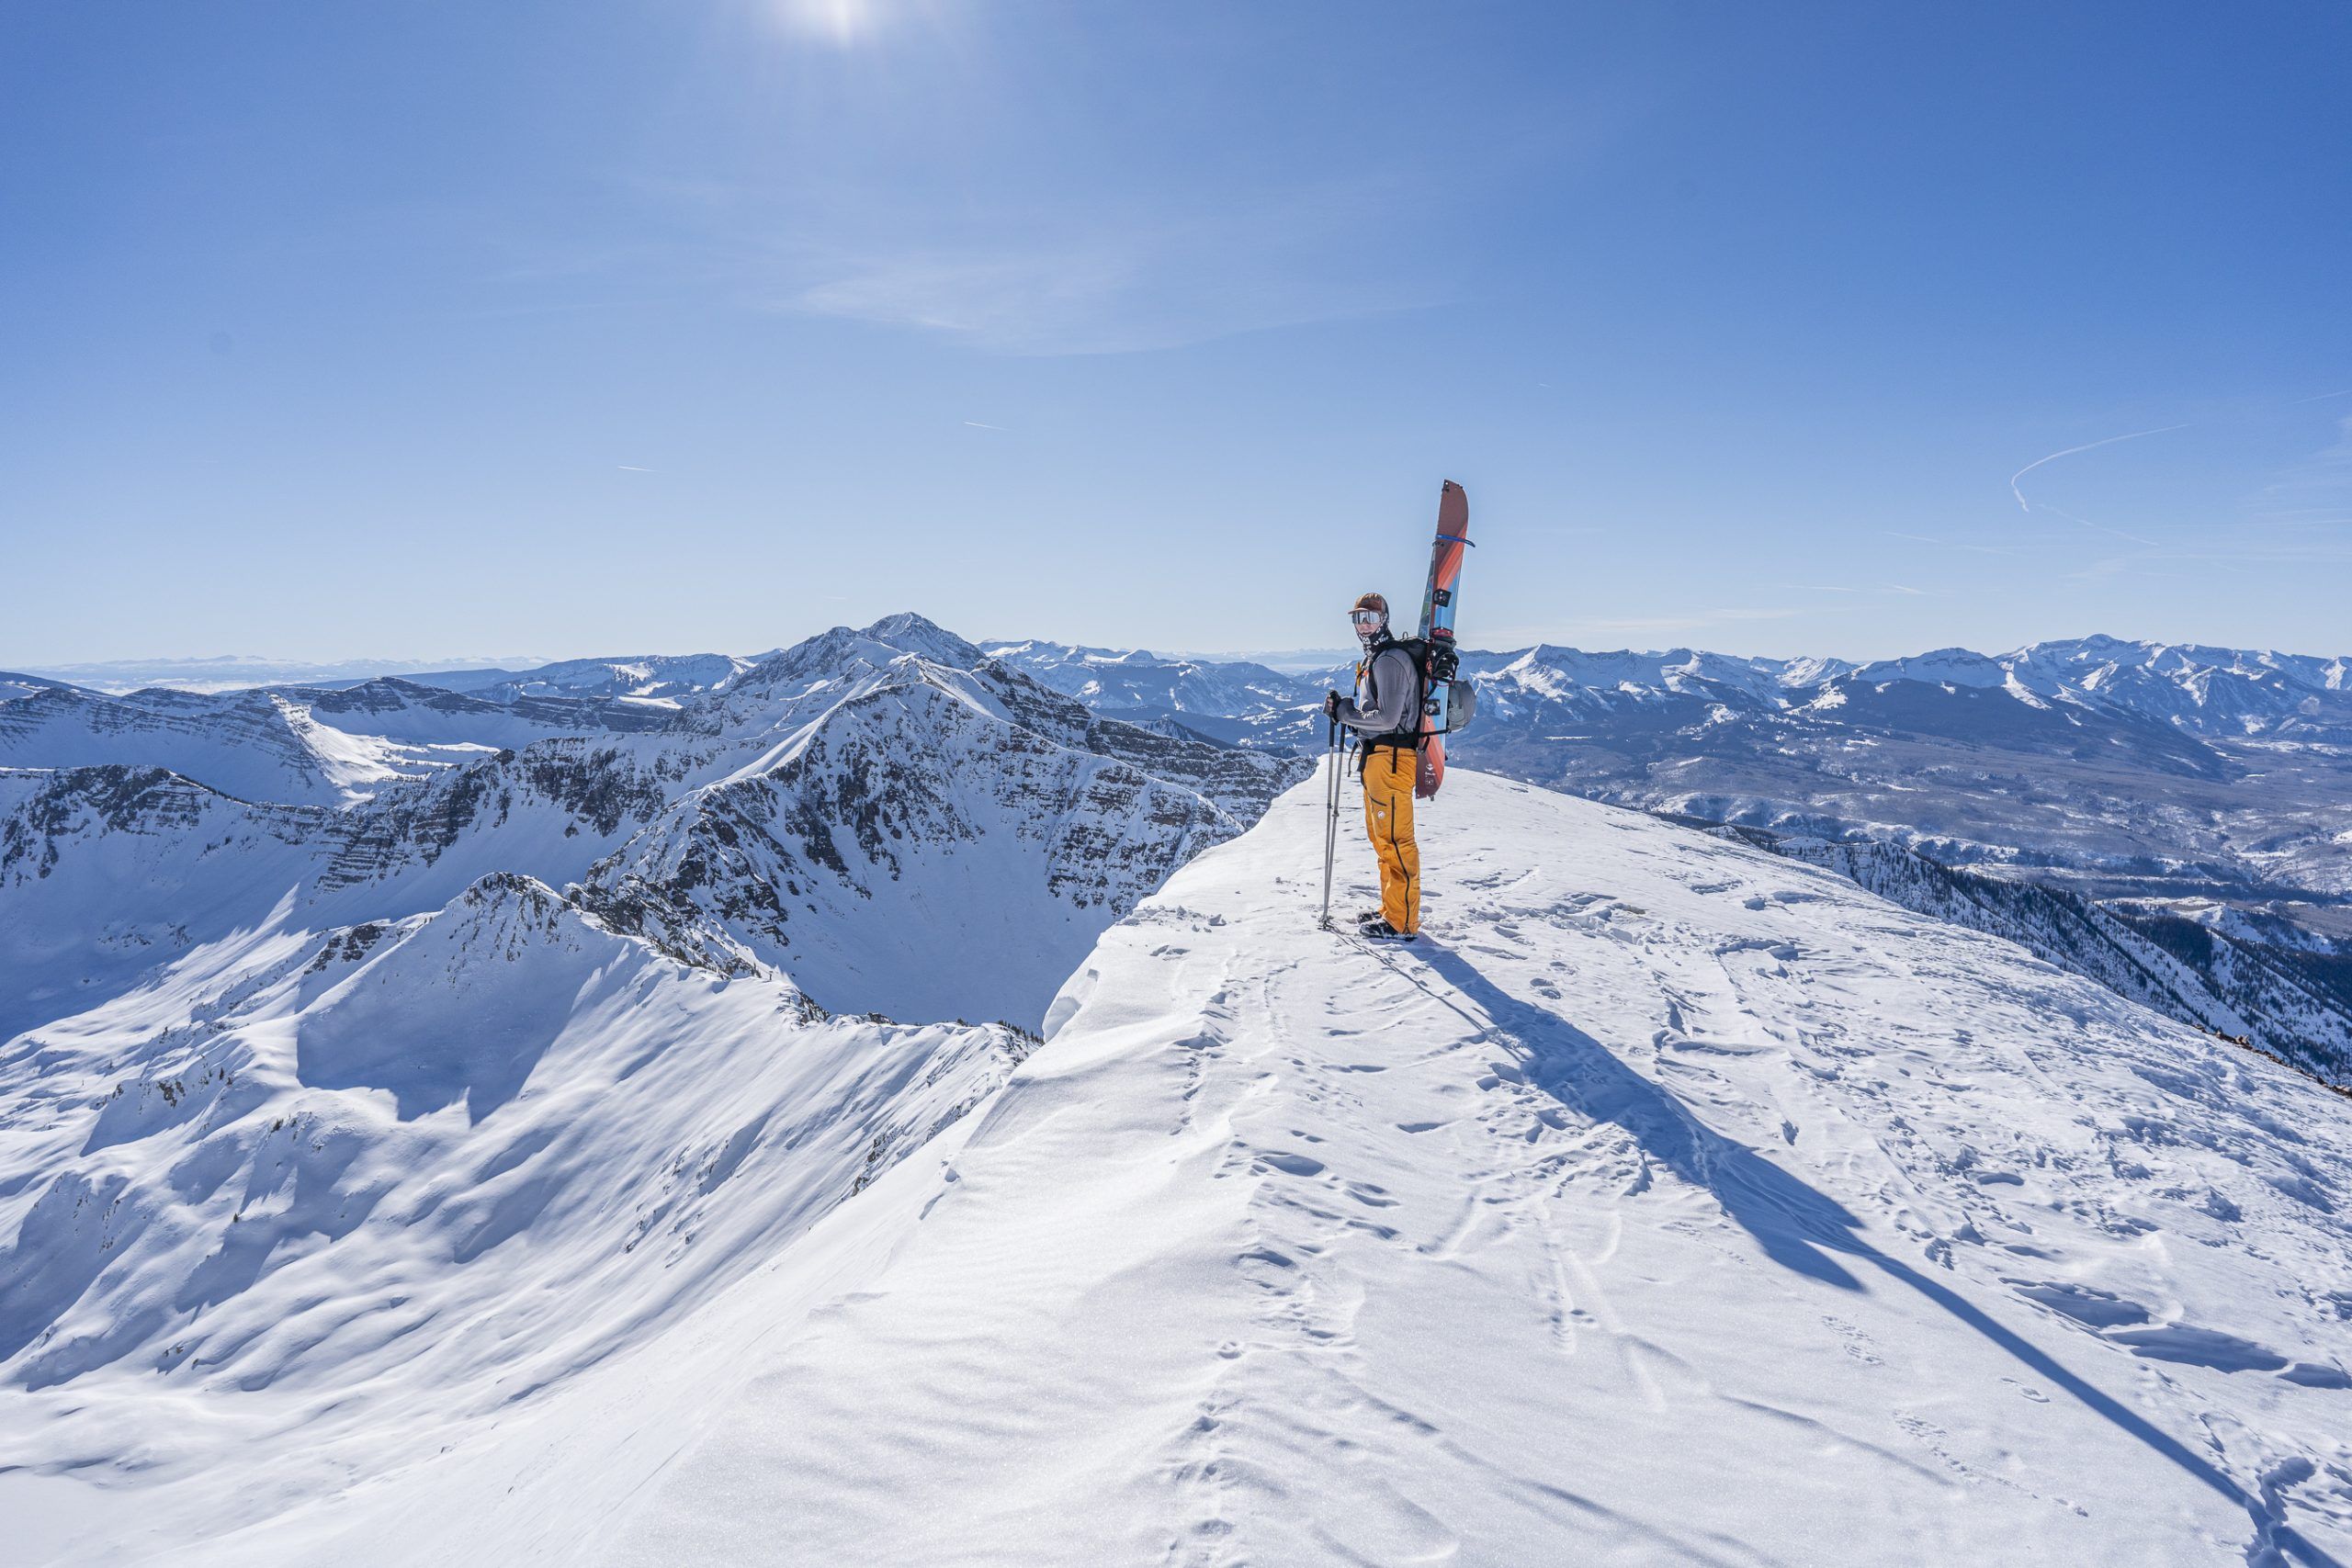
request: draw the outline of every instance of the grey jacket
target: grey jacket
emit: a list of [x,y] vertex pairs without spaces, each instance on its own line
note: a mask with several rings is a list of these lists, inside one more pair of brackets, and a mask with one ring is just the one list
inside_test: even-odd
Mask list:
[[1402,730],[1418,715],[1419,704],[1419,680],[1411,657],[1401,648],[1391,647],[1382,649],[1366,664],[1361,666],[1355,698],[1342,698],[1337,716],[1341,723],[1370,736]]

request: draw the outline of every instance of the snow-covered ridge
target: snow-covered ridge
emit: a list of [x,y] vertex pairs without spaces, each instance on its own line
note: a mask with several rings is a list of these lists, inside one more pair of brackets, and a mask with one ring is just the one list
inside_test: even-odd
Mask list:
[[[856,1060],[808,1043],[789,995],[672,964],[526,885],[492,886],[422,923],[292,953],[220,1032],[256,1049],[307,1016],[357,1006],[375,966],[502,987],[502,1008],[577,982],[630,1005],[554,1043],[514,1096],[472,1124],[456,1104],[395,1122],[396,1088],[300,1092],[365,1097],[413,1166],[345,1235],[301,1248],[198,1325],[222,1348],[329,1267],[364,1267],[378,1313],[320,1340],[301,1313],[219,1363],[118,1359],[18,1400],[0,1425],[0,1463],[34,1462],[40,1503],[76,1518],[74,1562],[121,1561],[143,1538],[195,1568],[320,1562],[1465,1562],[2327,1563],[2351,1555],[2352,1128],[2340,1100],[2288,1069],[2152,1013],[1998,940],[1907,913],[1833,875],[1689,829],[1462,771],[1423,821],[1432,942],[1378,950],[1313,929],[1324,822],[1315,784],[1286,795],[1251,832],[1199,856],[1103,937],[1054,1004],[1050,1036],[968,1115],[842,1200],[838,1145],[823,1181],[797,1181],[802,1097],[734,1077]],[[107,1213],[93,1160],[127,1174],[171,1168],[222,1090],[209,1082],[94,1155],[82,1119],[45,1134]],[[664,1031],[734,997],[782,1033],[690,1074],[684,1039],[630,1068]],[[119,1301],[164,1303],[211,1235],[164,1255],[160,1218],[139,1229]],[[649,1162],[681,1179],[660,1189],[658,1242],[609,1244]],[[677,1284],[703,1249],[766,1260],[721,1291]],[[335,1187],[278,1179],[249,1215],[310,1193],[303,1224],[336,1215]],[[1343,906],[1366,897],[1369,852],[1351,819],[1342,844]],[[369,1247],[395,1212],[434,1239],[394,1258]],[[107,1468],[130,1437],[143,1468]]]
[[487,669],[412,672],[403,676],[409,682],[497,700],[539,697],[602,697],[673,705],[727,688],[756,660],[722,653],[676,656],[651,655],[568,660],[526,670]]
[[987,644],[989,656],[1010,664],[1045,684],[1105,712],[1184,715],[1195,718],[1237,717],[1269,705],[1278,709],[1297,707],[1318,696],[1321,688],[1256,664],[1194,659],[1166,659],[1144,650],[1120,650],[1032,640]]
[[[1840,882],[1607,809],[1465,775],[1424,826],[1441,946],[1378,953],[1311,930],[1320,799],[1302,789],[1247,838],[1199,859],[1105,939],[1054,1010],[1057,1027],[952,1156],[888,1261],[835,1285],[673,1461],[596,1561],[1394,1562],[1886,1562],[2328,1561],[2352,1548],[2352,1469],[2342,1429],[2352,1245],[2335,1208],[2352,1169],[2342,1102],[2278,1066],[2158,1019],[1998,943],[1905,914]],[[1003,1253],[1005,1235],[1052,1235],[1050,1256]]]

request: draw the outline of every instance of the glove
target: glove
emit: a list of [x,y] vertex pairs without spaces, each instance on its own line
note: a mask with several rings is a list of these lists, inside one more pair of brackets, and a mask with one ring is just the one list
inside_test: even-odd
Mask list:
[[1336,718],[1339,715],[1340,704],[1341,700],[1340,694],[1335,690],[1329,690],[1327,694],[1323,708],[1329,717]]

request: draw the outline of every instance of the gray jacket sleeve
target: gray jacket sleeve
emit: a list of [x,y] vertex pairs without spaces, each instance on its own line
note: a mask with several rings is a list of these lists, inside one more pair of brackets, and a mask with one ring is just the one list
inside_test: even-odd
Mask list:
[[1408,718],[1419,714],[1419,683],[1412,660],[1402,649],[1385,649],[1374,659],[1370,682],[1372,703],[1367,709],[1352,698],[1342,698],[1338,716],[1341,723],[1367,734],[1387,733],[1406,728]]

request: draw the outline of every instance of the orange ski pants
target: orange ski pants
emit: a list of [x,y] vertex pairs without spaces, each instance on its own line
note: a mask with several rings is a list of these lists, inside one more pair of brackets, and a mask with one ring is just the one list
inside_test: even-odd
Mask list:
[[1381,869],[1382,917],[1399,932],[1417,933],[1420,911],[1420,863],[1414,834],[1414,802],[1419,754],[1411,748],[1396,746],[1369,747],[1363,753],[1363,782],[1367,830]]

